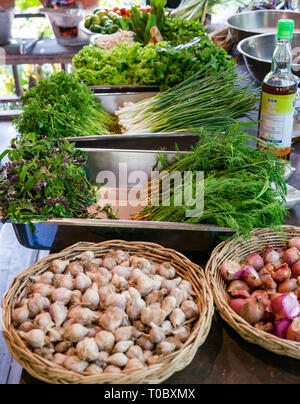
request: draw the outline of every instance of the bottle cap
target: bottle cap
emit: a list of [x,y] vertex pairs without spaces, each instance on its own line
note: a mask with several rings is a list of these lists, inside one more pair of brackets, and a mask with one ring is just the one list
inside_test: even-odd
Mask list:
[[291,40],[293,37],[295,22],[294,20],[286,19],[282,19],[278,21],[278,30],[277,37],[278,39],[282,39]]

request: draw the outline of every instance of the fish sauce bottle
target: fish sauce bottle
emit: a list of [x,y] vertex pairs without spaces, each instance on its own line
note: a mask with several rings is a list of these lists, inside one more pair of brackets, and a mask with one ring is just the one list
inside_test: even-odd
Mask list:
[[[262,89],[260,111],[259,139],[271,146],[277,149],[276,153],[280,158],[289,160],[290,158],[294,118],[298,85],[298,78],[292,74],[292,63],[293,57],[291,44],[294,30],[294,20],[278,20],[277,44],[273,56],[271,72],[265,78],[262,85]],[[264,144],[258,140],[258,148],[264,148]]]

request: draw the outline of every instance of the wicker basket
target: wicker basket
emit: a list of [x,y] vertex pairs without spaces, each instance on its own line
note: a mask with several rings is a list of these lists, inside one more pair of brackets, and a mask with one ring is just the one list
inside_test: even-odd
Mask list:
[[[117,240],[98,244],[86,243],[79,243],[57,254],[49,256],[39,261],[32,267],[16,277],[2,301],[3,319],[3,334],[12,355],[32,376],[45,382],[53,384],[135,384],[140,383],[157,384],[163,382],[176,372],[181,370],[190,364],[199,348],[205,341],[210,330],[214,310],[213,297],[203,271],[200,267],[194,264],[181,254],[170,249],[166,249],[156,244],[139,242],[126,242]],[[42,274],[47,271],[52,261],[57,258],[70,259],[87,250],[93,251],[98,258],[103,256],[111,249],[121,249],[138,256],[147,258],[156,263],[160,263],[168,261],[175,267],[178,275],[192,283],[195,292],[200,314],[198,321],[194,324],[191,336],[181,349],[163,358],[163,360],[142,370],[134,371],[127,371],[120,374],[105,374],[94,376],[69,371],[35,354],[27,348],[12,325],[11,315],[13,306],[26,292],[31,284],[30,276]]]
[[284,232],[276,232],[271,229],[259,229],[252,231],[250,241],[245,241],[241,239],[228,241],[222,243],[214,250],[206,268],[206,276],[212,287],[215,303],[222,318],[233,328],[238,332],[240,336],[249,342],[260,346],[276,354],[288,356],[293,358],[300,359],[300,343],[281,339],[273,335],[257,329],[248,323],[230,307],[228,294],[226,291],[226,285],[220,274],[219,268],[224,261],[233,259],[239,262],[243,261],[249,253],[256,252],[261,253],[262,249],[268,245],[275,247],[281,247],[285,245],[288,239],[296,236],[300,236],[300,227],[284,226]]

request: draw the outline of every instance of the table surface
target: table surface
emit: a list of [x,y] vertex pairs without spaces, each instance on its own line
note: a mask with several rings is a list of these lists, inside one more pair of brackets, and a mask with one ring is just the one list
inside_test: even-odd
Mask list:
[[[83,46],[72,46],[66,47],[61,45],[57,43],[56,39],[48,38],[44,38],[36,44],[30,54],[24,55],[20,55],[20,47],[21,39],[17,38],[13,38],[10,43],[2,47],[5,51],[6,57],[5,63],[8,65],[35,64],[54,63],[59,63],[64,64],[71,63],[73,56],[81,50]],[[33,41],[35,39],[25,39],[25,46]]]

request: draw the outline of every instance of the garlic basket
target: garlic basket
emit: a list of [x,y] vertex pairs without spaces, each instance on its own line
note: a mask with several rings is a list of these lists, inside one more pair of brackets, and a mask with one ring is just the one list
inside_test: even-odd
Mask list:
[[[159,384],[190,364],[199,348],[205,341],[209,332],[214,311],[212,294],[202,269],[177,252],[152,243],[117,241],[96,244],[79,243],[57,254],[46,257],[15,278],[2,301],[3,319],[3,334],[12,355],[26,371],[36,378],[51,384],[131,384],[142,383]],[[172,289],[183,292],[188,298],[173,306],[175,293]],[[129,288],[131,293],[142,296],[145,302],[140,314],[136,315],[136,303],[141,301],[140,297],[130,297]],[[163,323],[171,326],[168,333],[164,327],[165,335],[173,334],[170,338],[161,337],[163,326],[158,317],[163,313]],[[118,315],[122,312],[119,298],[121,294],[127,297],[123,316],[118,321]],[[158,272],[143,273],[143,265],[150,262],[151,271],[155,266]],[[117,262],[116,253],[129,260],[123,266]],[[114,293],[103,295],[113,283]],[[49,343],[54,348],[53,353],[44,347]],[[156,288],[148,279],[160,283]],[[98,301],[106,301],[104,309]],[[143,359],[137,357],[142,351]],[[105,277],[112,280],[109,284]],[[113,276],[108,275],[111,269]],[[180,290],[176,285],[183,286]]]

